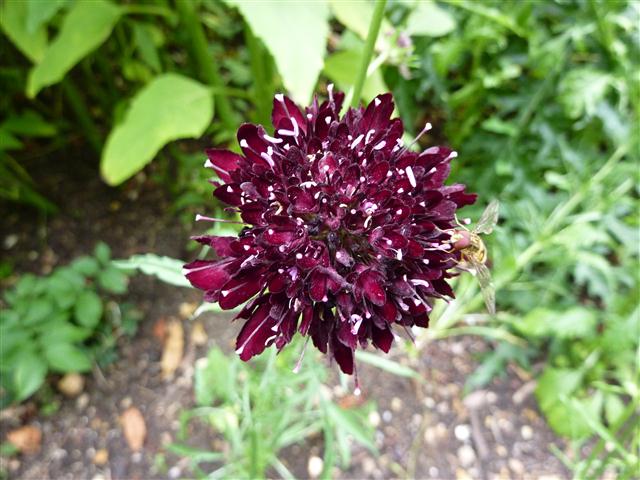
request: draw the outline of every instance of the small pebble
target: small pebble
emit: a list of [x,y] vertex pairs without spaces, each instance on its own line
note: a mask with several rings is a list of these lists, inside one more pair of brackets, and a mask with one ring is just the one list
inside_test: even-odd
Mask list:
[[402,409],[403,403],[401,399],[397,397],[393,397],[391,403],[391,409],[396,412],[398,412]]
[[471,430],[470,426],[465,424],[460,424],[462,425],[457,425],[454,430],[455,437],[460,441],[465,442],[469,440],[471,436]]
[[508,453],[508,450],[502,445],[497,445],[495,449],[496,453],[501,457],[506,457]]
[[391,411],[387,410],[385,410],[382,415],[382,417],[383,421],[388,422],[390,422],[392,418],[392,414]]
[[316,478],[322,473],[324,467],[324,463],[321,457],[315,456],[311,456],[308,461],[308,465],[307,466],[308,472],[311,477]]
[[424,404],[427,408],[432,409],[434,406],[435,408],[436,403],[434,399],[430,397],[425,397],[424,402]]
[[375,427],[374,428],[379,426],[381,420],[380,416],[378,412],[374,410],[373,412],[372,410],[368,416],[368,420],[371,426]]
[[83,393],[77,398],[76,403],[76,408],[79,410],[84,410],[87,406],[89,403],[90,398],[88,394],[87,393]]
[[168,476],[171,478],[178,478],[181,474],[181,468],[177,466],[173,466],[175,467],[170,468],[168,472]]
[[533,436],[533,429],[528,425],[523,425],[521,428],[521,435],[524,440],[530,440]]
[[93,456],[93,463],[98,466],[102,466],[106,464],[108,460],[109,456],[109,453],[107,449],[98,449]]
[[463,466],[467,467],[473,464],[476,458],[476,455],[474,450],[471,446],[467,445],[463,445],[457,450],[458,457],[462,465]]
[[510,458],[508,461],[509,468],[518,476],[522,476],[525,471],[525,467],[523,463],[519,460],[515,458]]

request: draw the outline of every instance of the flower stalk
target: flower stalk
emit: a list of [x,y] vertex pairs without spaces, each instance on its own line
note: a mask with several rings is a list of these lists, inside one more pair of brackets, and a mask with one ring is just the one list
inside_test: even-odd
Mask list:
[[386,5],[386,0],[377,0],[375,6],[374,12],[370,23],[364,50],[362,56],[362,61],[354,84],[353,95],[351,99],[351,105],[354,107],[358,105],[360,101],[363,87],[367,77],[367,73],[381,25],[384,14],[384,10]]

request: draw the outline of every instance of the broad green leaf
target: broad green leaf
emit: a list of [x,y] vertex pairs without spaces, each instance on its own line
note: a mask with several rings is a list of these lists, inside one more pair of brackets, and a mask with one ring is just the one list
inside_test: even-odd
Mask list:
[[380,354],[375,354],[356,349],[356,360],[366,363],[385,371],[398,376],[412,378],[420,378],[419,373],[411,368],[400,364],[392,360],[385,358]]
[[153,40],[153,34],[150,26],[145,23],[135,22],[133,27],[135,43],[141,58],[144,62],[156,72],[160,72],[162,68],[159,55],[155,44]]
[[558,396],[561,394],[569,395],[578,388],[582,380],[583,376],[582,372],[575,370],[550,368],[546,368],[539,380],[536,389],[536,396],[540,404],[543,409],[547,406],[558,402]]
[[107,244],[103,242],[99,242],[94,249],[94,256],[103,266],[107,266],[109,264],[111,257],[111,249]]
[[21,52],[33,62],[38,62],[43,58],[47,45],[47,35],[44,27],[39,28],[30,33],[27,29],[27,14],[28,4],[21,0],[5,0],[0,7],[0,25],[7,36]]
[[326,2],[322,0],[311,2],[291,2],[284,0],[273,0],[266,2],[252,2],[237,0],[227,0],[228,4],[236,6],[247,22],[256,36],[261,39],[274,58],[285,86],[297,102],[306,104],[310,99],[323,66],[329,29],[329,8]]
[[74,310],[74,316],[78,323],[89,328],[95,327],[99,322],[102,316],[103,310],[103,305],[101,299],[95,292],[89,291],[85,291],[77,298]]
[[[85,352],[72,344],[66,343],[51,343],[44,345],[44,354],[50,367],[54,370],[62,373],[73,372],[83,372],[91,369],[91,361]],[[43,339],[43,343],[46,343],[46,339]]]
[[[356,49],[336,52],[332,54],[326,59],[324,69],[324,74],[336,84],[340,89],[347,90],[353,83],[360,65],[361,51]],[[362,100],[369,101],[379,94],[388,90],[385,84],[380,69],[376,69],[372,74],[367,77],[362,92]]]
[[25,325],[34,325],[47,320],[54,311],[54,306],[52,302],[47,299],[39,298],[31,302],[21,322]]
[[407,23],[406,30],[410,35],[438,37],[448,34],[456,28],[456,22],[452,15],[446,10],[438,6],[434,1],[428,0],[423,0],[418,2],[417,6],[411,13]]
[[26,0],[27,9],[26,24],[26,28],[29,34],[34,34],[42,27],[46,25],[57,12],[69,2],[66,0]]
[[52,344],[57,343],[75,343],[86,339],[92,334],[92,330],[74,325],[67,320],[62,321],[53,321],[47,324],[48,331],[43,332],[44,339],[42,340]]
[[182,273],[184,262],[173,258],[151,254],[146,254],[142,255],[135,255],[126,260],[120,260],[112,262],[116,267],[125,270],[131,270],[136,269],[147,275],[152,275],[164,282],[172,285],[184,287],[190,287],[190,284]]
[[99,273],[97,279],[100,287],[109,292],[117,294],[122,294],[126,292],[128,281],[127,277],[124,273],[114,266],[108,266]]
[[85,276],[94,277],[98,272],[100,267],[96,259],[88,256],[83,256],[74,260],[71,265],[72,269]]
[[47,364],[36,352],[30,351],[25,351],[14,360],[13,385],[17,401],[22,401],[34,393],[43,383],[47,372]]
[[29,74],[27,85],[27,97],[34,98],[42,88],[59,82],[73,66],[107,39],[121,14],[121,8],[105,0],[94,0],[90,1],[77,1],[65,17],[58,35],[48,47],[39,63],[33,67]]
[[162,147],[169,142],[181,138],[196,138],[202,135],[212,119],[213,111],[213,99],[209,89],[196,81],[176,74],[166,74],[157,77],[137,94],[133,100],[123,122],[112,130],[107,140],[101,162],[101,173],[106,182],[111,185],[119,184],[140,170],[151,161]]

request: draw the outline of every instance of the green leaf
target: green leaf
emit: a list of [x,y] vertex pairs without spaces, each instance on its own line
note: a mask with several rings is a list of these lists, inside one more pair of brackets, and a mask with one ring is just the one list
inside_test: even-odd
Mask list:
[[15,359],[14,363],[13,382],[13,386],[17,401],[21,401],[27,398],[35,392],[43,384],[47,371],[47,363],[38,355],[32,351],[25,351]]
[[182,273],[184,262],[173,258],[151,254],[146,254],[142,255],[135,255],[126,260],[119,260],[112,262],[116,267],[125,270],[131,270],[136,269],[147,275],[152,275],[164,282],[172,285],[184,287],[191,287],[191,285]]
[[27,9],[26,23],[26,27],[29,34],[34,34],[42,27],[46,25],[57,12],[69,2],[66,0],[26,0]]
[[7,36],[21,52],[33,62],[38,62],[43,58],[47,45],[47,36],[46,31],[43,26],[32,32],[27,31],[27,14],[28,4],[21,0],[5,0],[0,8],[0,25]]
[[[326,60],[323,72],[330,79],[341,89],[346,90],[352,85],[358,69],[362,53],[360,48],[351,50],[339,51],[330,55]],[[376,69],[372,74],[367,77],[362,92],[362,100],[369,101],[379,94],[389,89],[386,86],[380,69]]]
[[90,370],[92,365],[88,356],[84,351],[73,345],[68,343],[55,343],[51,344],[43,345],[44,349],[44,354],[50,367],[54,370],[62,373],[73,372],[82,372]]
[[600,71],[595,70],[589,67],[583,68],[570,71],[562,80],[559,86],[559,98],[560,102],[564,107],[566,114],[571,118],[576,119],[580,117],[584,114],[591,116],[595,114],[597,105],[604,97],[612,83],[613,78],[610,74]]
[[74,260],[71,264],[71,268],[77,272],[84,276],[93,277],[98,273],[100,267],[96,259],[88,256],[83,256]]
[[561,394],[569,395],[577,389],[581,383],[583,376],[582,372],[574,370],[564,369],[559,369],[548,367],[539,379],[536,388],[536,396],[543,410],[547,407],[558,402],[558,396]]
[[2,127],[15,134],[33,137],[49,137],[55,135],[57,131],[57,129],[55,125],[44,120],[40,114],[32,110],[28,110],[21,114],[10,116],[7,120],[2,123]]
[[67,320],[60,321],[53,321],[47,324],[48,331],[42,333],[44,337],[41,341],[47,342],[52,344],[57,343],[73,343],[80,342],[91,336],[92,330],[74,325]]
[[360,350],[356,350],[356,360],[363,362],[390,373],[398,376],[410,378],[420,378],[419,373],[411,368],[400,364],[392,360],[385,358],[380,354],[375,354]]
[[256,36],[262,40],[274,59],[285,86],[295,100],[306,104],[310,99],[323,66],[329,29],[329,9],[326,1],[318,0],[311,2],[291,2],[284,0],[274,0],[267,2],[250,2],[238,0],[227,0],[228,4],[236,6]]
[[54,306],[50,300],[39,298],[31,302],[22,321],[23,325],[34,325],[43,322],[48,319],[54,310]]
[[27,85],[27,97],[34,98],[42,88],[59,82],[73,66],[107,39],[121,14],[121,8],[105,0],[92,0],[91,2],[85,1],[77,1],[65,17],[58,35],[46,50],[40,62],[30,70]]
[[85,291],[81,293],[76,302],[74,311],[74,315],[78,323],[89,328],[94,328],[99,322],[103,313],[103,305],[99,296],[94,291]]
[[153,35],[152,26],[145,23],[135,22],[133,27],[135,43],[141,59],[157,73],[162,70],[160,59],[156,46],[153,40]]
[[107,244],[103,242],[99,242],[96,246],[94,250],[94,255],[99,262],[104,266],[108,265],[110,261],[111,257],[111,249]]
[[209,89],[196,81],[176,74],[166,74],[157,77],[140,91],[133,100],[123,122],[112,130],[107,140],[101,162],[101,173],[106,182],[111,185],[119,184],[140,170],[151,161],[162,147],[169,142],[181,138],[196,138],[202,135],[212,119],[213,111],[213,99]]
[[342,408],[330,401],[326,401],[326,410],[329,416],[332,420],[338,432],[341,431],[353,436],[353,438],[374,453],[376,448],[373,442],[373,432],[367,427],[367,423],[362,416],[351,410],[347,410]]
[[372,2],[368,2],[351,0],[328,0],[333,14],[339,22],[365,40],[367,36],[370,24],[373,14],[374,6]]
[[406,26],[406,30],[410,35],[438,37],[448,34],[456,28],[456,21],[450,13],[437,5],[434,1],[428,0],[421,0],[410,15]]
[[117,294],[122,294],[126,292],[128,282],[127,277],[124,273],[114,266],[110,266],[100,272],[97,278],[98,283],[101,287],[109,292]]

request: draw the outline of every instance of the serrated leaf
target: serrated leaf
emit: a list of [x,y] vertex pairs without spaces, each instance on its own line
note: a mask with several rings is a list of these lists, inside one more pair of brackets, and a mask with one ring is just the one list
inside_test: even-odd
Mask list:
[[5,0],[0,8],[0,25],[7,36],[21,52],[33,62],[38,62],[43,58],[47,45],[47,35],[44,27],[39,28],[35,31],[31,32],[27,31],[27,10],[28,6],[26,2],[19,0]]
[[164,282],[172,285],[184,287],[191,287],[191,285],[186,279],[182,272],[184,262],[179,260],[164,256],[160,256],[153,254],[145,254],[143,255],[135,255],[125,260],[119,260],[112,262],[116,267],[125,270],[131,270],[136,269],[147,275],[152,275]]
[[152,160],[161,148],[170,141],[182,138],[196,138],[202,135],[212,119],[213,111],[213,98],[209,89],[205,86],[189,78],[175,74],[165,74],[157,77],[140,91],[132,101],[123,122],[114,128],[109,135],[101,158],[101,175],[109,185],[117,185],[136,173]]
[[96,293],[92,291],[83,291],[77,299],[74,310],[74,316],[78,323],[89,328],[94,328],[99,322],[103,313],[103,306],[102,301]]
[[307,103],[310,99],[323,65],[329,31],[329,7],[325,1],[319,0],[312,2],[289,2],[285,0],[274,0],[267,2],[249,2],[238,0],[226,0],[228,4],[237,7],[255,35],[262,40],[274,59],[285,86],[296,102]]
[[576,69],[569,72],[563,78],[559,86],[559,101],[564,106],[567,116],[574,119],[578,118],[585,114],[591,116],[595,114],[597,105],[604,97],[612,83],[613,78],[610,74],[587,67],[579,69]]
[[72,67],[88,54],[104,42],[110,34],[112,29],[119,19],[122,12],[121,8],[105,0],[92,0],[91,2],[79,1],[74,4],[65,17],[58,35],[47,48],[38,64],[31,69],[27,83],[27,97],[34,98],[42,88],[59,82]]
[[[73,345],[68,343],[56,343],[52,344],[43,345],[44,349],[44,355],[50,367],[54,370],[62,373],[73,372],[83,372],[91,369],[91,362],[88,356],[84,351]],[[46,338],[42,340],[46,343]]]

